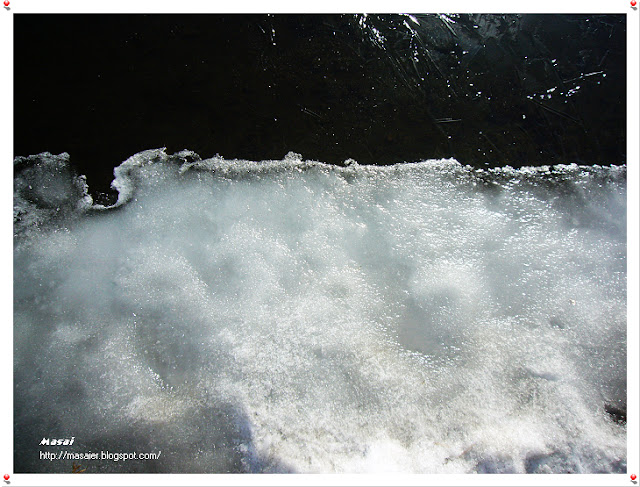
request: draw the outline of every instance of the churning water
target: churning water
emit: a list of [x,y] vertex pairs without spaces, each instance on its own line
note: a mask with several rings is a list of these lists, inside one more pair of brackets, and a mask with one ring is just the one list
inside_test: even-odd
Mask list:
[[508,472],[626,472],[626,425],[614,422],[606,407],[626,409],[626,167],[572,166],[484,170],[466,167],[451,159],[383,167],[325,165],[290,154],[282,161],[203,160],[187,150],[173,155],[154,149],[135,155],[117,168],[114,184],[121,196],[112,208],[93,204],[84,180],[71,174],[67,154],[16,158],[14,192],[14,290],[16,471],[71,472],[71,461],[47,462],[38,457],[40,439],[76,437],[70,451],[163,452],[157,461],[84,461],[88,472],[363,472],[386,471],[430,473]]

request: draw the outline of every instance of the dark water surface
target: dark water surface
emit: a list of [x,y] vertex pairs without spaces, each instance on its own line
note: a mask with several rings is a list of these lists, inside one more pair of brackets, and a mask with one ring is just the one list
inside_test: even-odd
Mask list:
[[386,164],[451,156],[474,167],[539,165],[577,162],[583,164],[624,164],[626,160],[626,18],[622,15],[244,15],[17,15],[15,21],[15,155],[68,152],[78,172],[87,175],[92,193],[108,190],[113,168],[133,154],[148,148],[166,147],[170,153],[187,147],[205,157],[216,155],[253,160],[280,159],[290,150],[322,162],[341,163],[350,157],[362,164]]

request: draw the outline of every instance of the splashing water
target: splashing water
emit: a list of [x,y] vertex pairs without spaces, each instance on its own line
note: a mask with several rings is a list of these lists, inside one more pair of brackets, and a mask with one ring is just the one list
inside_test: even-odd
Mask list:
[[119,201],[110,207],[91,204],[85,181],[70,173],[67,154],[17,158],[14,203],[14,279],[16,472],[71,471],[70,462],[42,462],[36,450],[41,437],[74,437],[76,451],[163,451],[161,461],[90,462],[88,470],[110,472],[362,472],[385,471],[431,473],[506,472],[626,472],[626,426],[613,422],[604,404],[626,405],[626,168],[565,166],[515,169],[476,170],[447,159],[384,167],[358,166],[334,167],[289,154],[283,161],[230,161],[219,157],[203,160],[189,150],[173,155],[154,149],[135,155],[115,170]]

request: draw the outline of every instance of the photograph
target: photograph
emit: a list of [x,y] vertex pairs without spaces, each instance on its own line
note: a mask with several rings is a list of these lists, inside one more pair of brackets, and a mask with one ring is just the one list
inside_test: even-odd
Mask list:
[[434,13],[428,3],[405,14],[389,3],[385,9],[305,12],[295,5],[263,13],[268,4],[247,11],[147,10],[135,6],[29,8],[27,0],[10,0],[0,12],[8,37],[4,153],[13,160],[12,225],[5,204],[6,354],[6,447],[2,463],[6,485],[108,485],[114,474],[154,474],[122,477],[114,485],[293,485],[327,481],[331,484],[404,485],[400,481],[450,485],[547,484],[591,480],[590,485],[635,485],[638,472],[638,9],[634,2],[574,4],[531,11],[525,3],[496,10],[490,4],[450,5],[456,13]]

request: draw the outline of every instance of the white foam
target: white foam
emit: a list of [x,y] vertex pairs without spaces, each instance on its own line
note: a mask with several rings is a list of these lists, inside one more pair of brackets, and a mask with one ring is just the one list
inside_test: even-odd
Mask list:
[[446,160],[382,167],[351,165],[339,168],[289,155],[284,161],[229,161],[219,157],[202,161],[187,151],[174,156],[157,149],[135,155],[116,170],[117,208],[54,221],[17,236],[15,244],[15,334],[17,451],[24,469],[68,471],[64,464],[44,464],[30,453],[37,437],[75,435],[78,448],[164,450],[165,461],[102,465],[103,470],[314,472],[618,472],[626,470],[626,431],[604,412],[605,403],[624,403],[626,392],[626,240],[624,168],[570,166],[480,171]]

